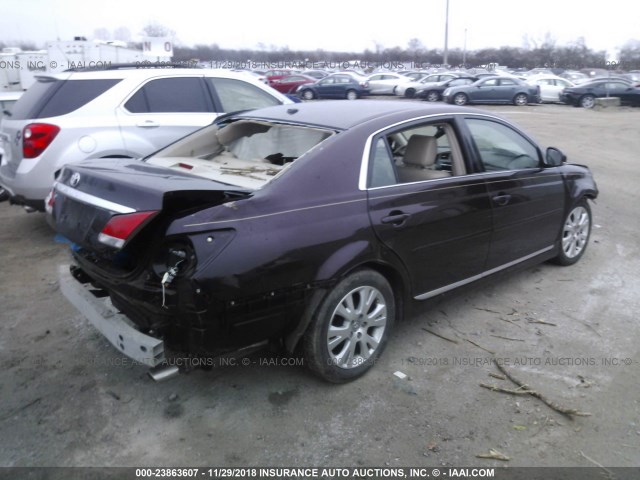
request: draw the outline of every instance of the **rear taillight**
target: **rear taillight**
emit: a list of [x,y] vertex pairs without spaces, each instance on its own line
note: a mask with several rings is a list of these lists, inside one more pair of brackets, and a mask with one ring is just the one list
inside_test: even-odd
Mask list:
[[34,158],[39,156],[52,142],[60,131],[59,127],[54,125],[41,123],[34,123],[26,126],[23,131],[23,158]]
[[158,213],[158,211],[144,211],[128,214],[116,215],[111,218],[99,234],[98,239],[103,244],[119,249],[123,247],[127,240],[134,236],[138,231]]

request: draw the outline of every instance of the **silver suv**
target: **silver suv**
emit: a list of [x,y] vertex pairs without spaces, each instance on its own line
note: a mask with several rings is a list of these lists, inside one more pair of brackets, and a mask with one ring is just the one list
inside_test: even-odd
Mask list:
[[0,150],[4,150],[0,166],[0,186],[8,192],[12,203],[23,205],[29,210],[44,210],[44,200],[51,189],[56,174],[63,165],[90,158],[113,157],[139,158],[147,155],[199,128],[209,124],[221,113],[258,108],[292,102],[287,97],[246,74],[221,70],[178,68],[138,68],[121,66],[107,70],[65,72],[37,77],[37,82],[24,93],[0,125]]

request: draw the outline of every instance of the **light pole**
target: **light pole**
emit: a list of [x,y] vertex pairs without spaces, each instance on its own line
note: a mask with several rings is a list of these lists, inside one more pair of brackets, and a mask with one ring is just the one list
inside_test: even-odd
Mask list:
[[449,6],[449,0],[446,0],[446,6],[445,27],[445,32],[444,53],[443,64],[446,65],[448,64],[448,28]]

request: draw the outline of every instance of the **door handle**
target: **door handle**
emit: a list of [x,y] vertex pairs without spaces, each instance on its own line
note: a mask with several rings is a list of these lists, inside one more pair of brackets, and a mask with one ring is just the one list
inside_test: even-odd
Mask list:
[[393,211],[387,216],[382,218],[381,221],[384,224],[391,224],[395,227],[402,226],[411,215],[398,211]]
[[159,124],[156,122],[152,120],[145,120],[145,121],[137,123],[138,128],[139,127],[146,128],[152,128],[159,127]]
[[504,206],[508,204],[511,198],[511,195],[506,194],[503,194],[495,196],[492,199],[494,203],[500,206]]

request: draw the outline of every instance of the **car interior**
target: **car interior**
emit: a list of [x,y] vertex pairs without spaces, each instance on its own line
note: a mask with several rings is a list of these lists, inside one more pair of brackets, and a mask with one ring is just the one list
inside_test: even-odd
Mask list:
[[401,131],[392,133],[380,138],[374,148],[372,175],[370,181],[370,187],[386,186],[401,183],[410,183],[449,177],[456,175],[463,175],[466,171],[462,155],[453,130],[452,126],[445,123],[415,127]]
[[220,128],[213,126],[201,130],[175,143],[146,159],[148,163],[159,165],[224,183],[252,189],[260,188],[280,173],[295,160],[334,134],[333,131],[316,128],[277,124],[264,121],[241,120]]

